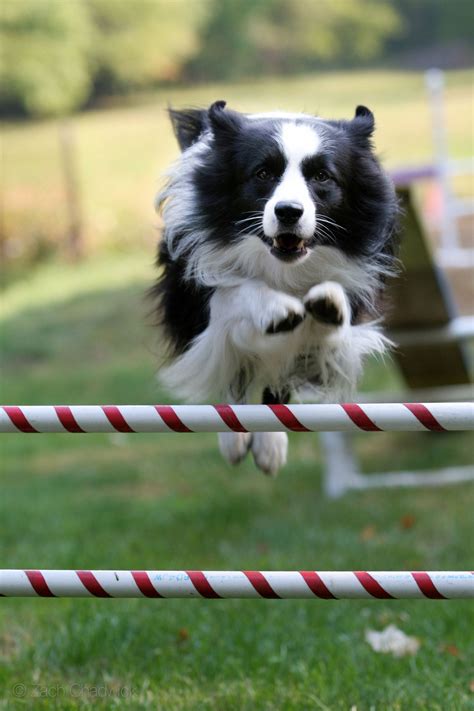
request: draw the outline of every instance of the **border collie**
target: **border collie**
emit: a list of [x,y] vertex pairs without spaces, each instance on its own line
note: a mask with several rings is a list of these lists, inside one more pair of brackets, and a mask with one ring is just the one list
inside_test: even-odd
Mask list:
[[[224,101],[215,101],[208,110],[169,111],[182,154],[168,174],[168,182],[156,200],[164,222],[164,235],[159,245],[158,264],[161,274],[152,292],[170,349],[170,364],[161,371],[161,381],[178,396],[193,402],[215,399],[242,403],[257,395],[265,404],[288,402],[291,393],[311,385],[317,399],[330,402],[352,397],[365,355],[384,352],[387,343],[372,319],[378,314],[384,280],[393,270],[397,204],[394,189],[372,152],[371,137],[375,126],[372,112],[359,105],[352,120],[326,120],[306,114],[277,113],[245,114],[227,109]],[[231,463],[238,463],[251,448],[257,467],[273,475],[286,461],[288,436],[284,433],[226,433],[219,436],[220,450]]]

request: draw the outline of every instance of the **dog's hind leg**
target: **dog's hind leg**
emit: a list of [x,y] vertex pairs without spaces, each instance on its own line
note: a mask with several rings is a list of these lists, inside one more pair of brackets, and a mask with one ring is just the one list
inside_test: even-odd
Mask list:
[[[252,441],[253,433],[249,432],[220,432],[218,435],[219,448],[222,455],[230,464],[235,465],[239,464],[246,456],[250,449]],[[242,372],[235,386],[238,392],[234,391],[233,396],[227,398],[228,402],[232,402],[240,404],[244,404],[246,402],[244,376]]]
[[246,432],[220,432],[218,436],[219,446],[220,452],[227,461],[233,465],[239,464],[246,456],[252,444],[252,433]]
[[[275,476],[280,468],[287,462],[288,438],[286,432],[261,432],[254,434],[251,445],[255,464],[266,474]],[[280,392],[274,392],[269,388],[265,388],[262,397],[262,403],[268,405],[289,403],[290,398],[290,394],[289,390],[285,389]]]

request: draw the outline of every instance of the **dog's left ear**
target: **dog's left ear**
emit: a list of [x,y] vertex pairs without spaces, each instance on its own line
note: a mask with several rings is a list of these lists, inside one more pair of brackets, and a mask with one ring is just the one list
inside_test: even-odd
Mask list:
[[371,138],[375,128],[375,120],[372,111],[363,105],[358,105],[356,108],[354,118],[349,123],[349,127],[354,136],[367,141]]
[[220,100],[213,103],[208,110],[208,118],[213,133],[217,140],[229,140],[237,133],[241,126],[242,119],[239,113],[231,110],[226,110],[226,101]]

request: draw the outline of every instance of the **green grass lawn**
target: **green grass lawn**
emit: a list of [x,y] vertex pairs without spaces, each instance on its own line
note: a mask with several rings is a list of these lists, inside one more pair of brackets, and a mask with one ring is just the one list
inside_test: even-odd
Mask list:
[[[65,435],[2,436],[2,489],[0,517],[2,567],[157,569],[472,569],[474,487],[465,485],[442,489],[371,491],[351,494],[330,502],[321,495],[321,455],[316,435],[292,435],[290,462],[275,481],[264,477],[249,461],[233,470],[218,457],[214,435]],[[2,708],[114,708],[179,710],[304,709],[375,711],[455,711],[474,708],[474,612],[472,602],[396,601],[273,601],[6,599],[0,604],[0,695]],[[149,403],[166,400],[153,379],[160,348],[152,328],[146,325],[143,294],[152,279],[151,251],[87,262],[78,267],[51,264],[10,287],[2,299],[2,400],[7,403]],[[367,471],[468,463],[472,458],[472,441],[466,434],[372,434],[360,435],[357,443]],[[417,656],[398,659],[374,653],[364,640],[366,629],[381,629],[391,622],[421,640]],[[365,384],[392,387],[398,378],[389,364],[370,367]],[[13,686],[26,684],[26,698],[15,701]],[[97,700],[95,688],[107,688],[108,698]]]

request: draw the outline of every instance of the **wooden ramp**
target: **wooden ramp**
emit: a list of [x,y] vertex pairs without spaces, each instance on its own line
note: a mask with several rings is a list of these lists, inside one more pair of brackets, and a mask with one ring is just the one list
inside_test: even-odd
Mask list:
[[[400,258],[402,265],[402,273],[390,282],[388,293],[389,308],[385,320],[386,330],[393,334],[396,341],[396,331],[412,332],[418,343],[399,346],[393,355],[409,388],[416,389],[465,384],[471,383],[467,350],[463,341],[433,342],[432,335],[433,329],[446,327],[457,315],[449,286],[444,275],[437,266],[424,234],[423,227],[415,209],[409,189],[399,187],[398,192],[403,212]],[[419,343],[423,330],[427,332],[426,342]]]

